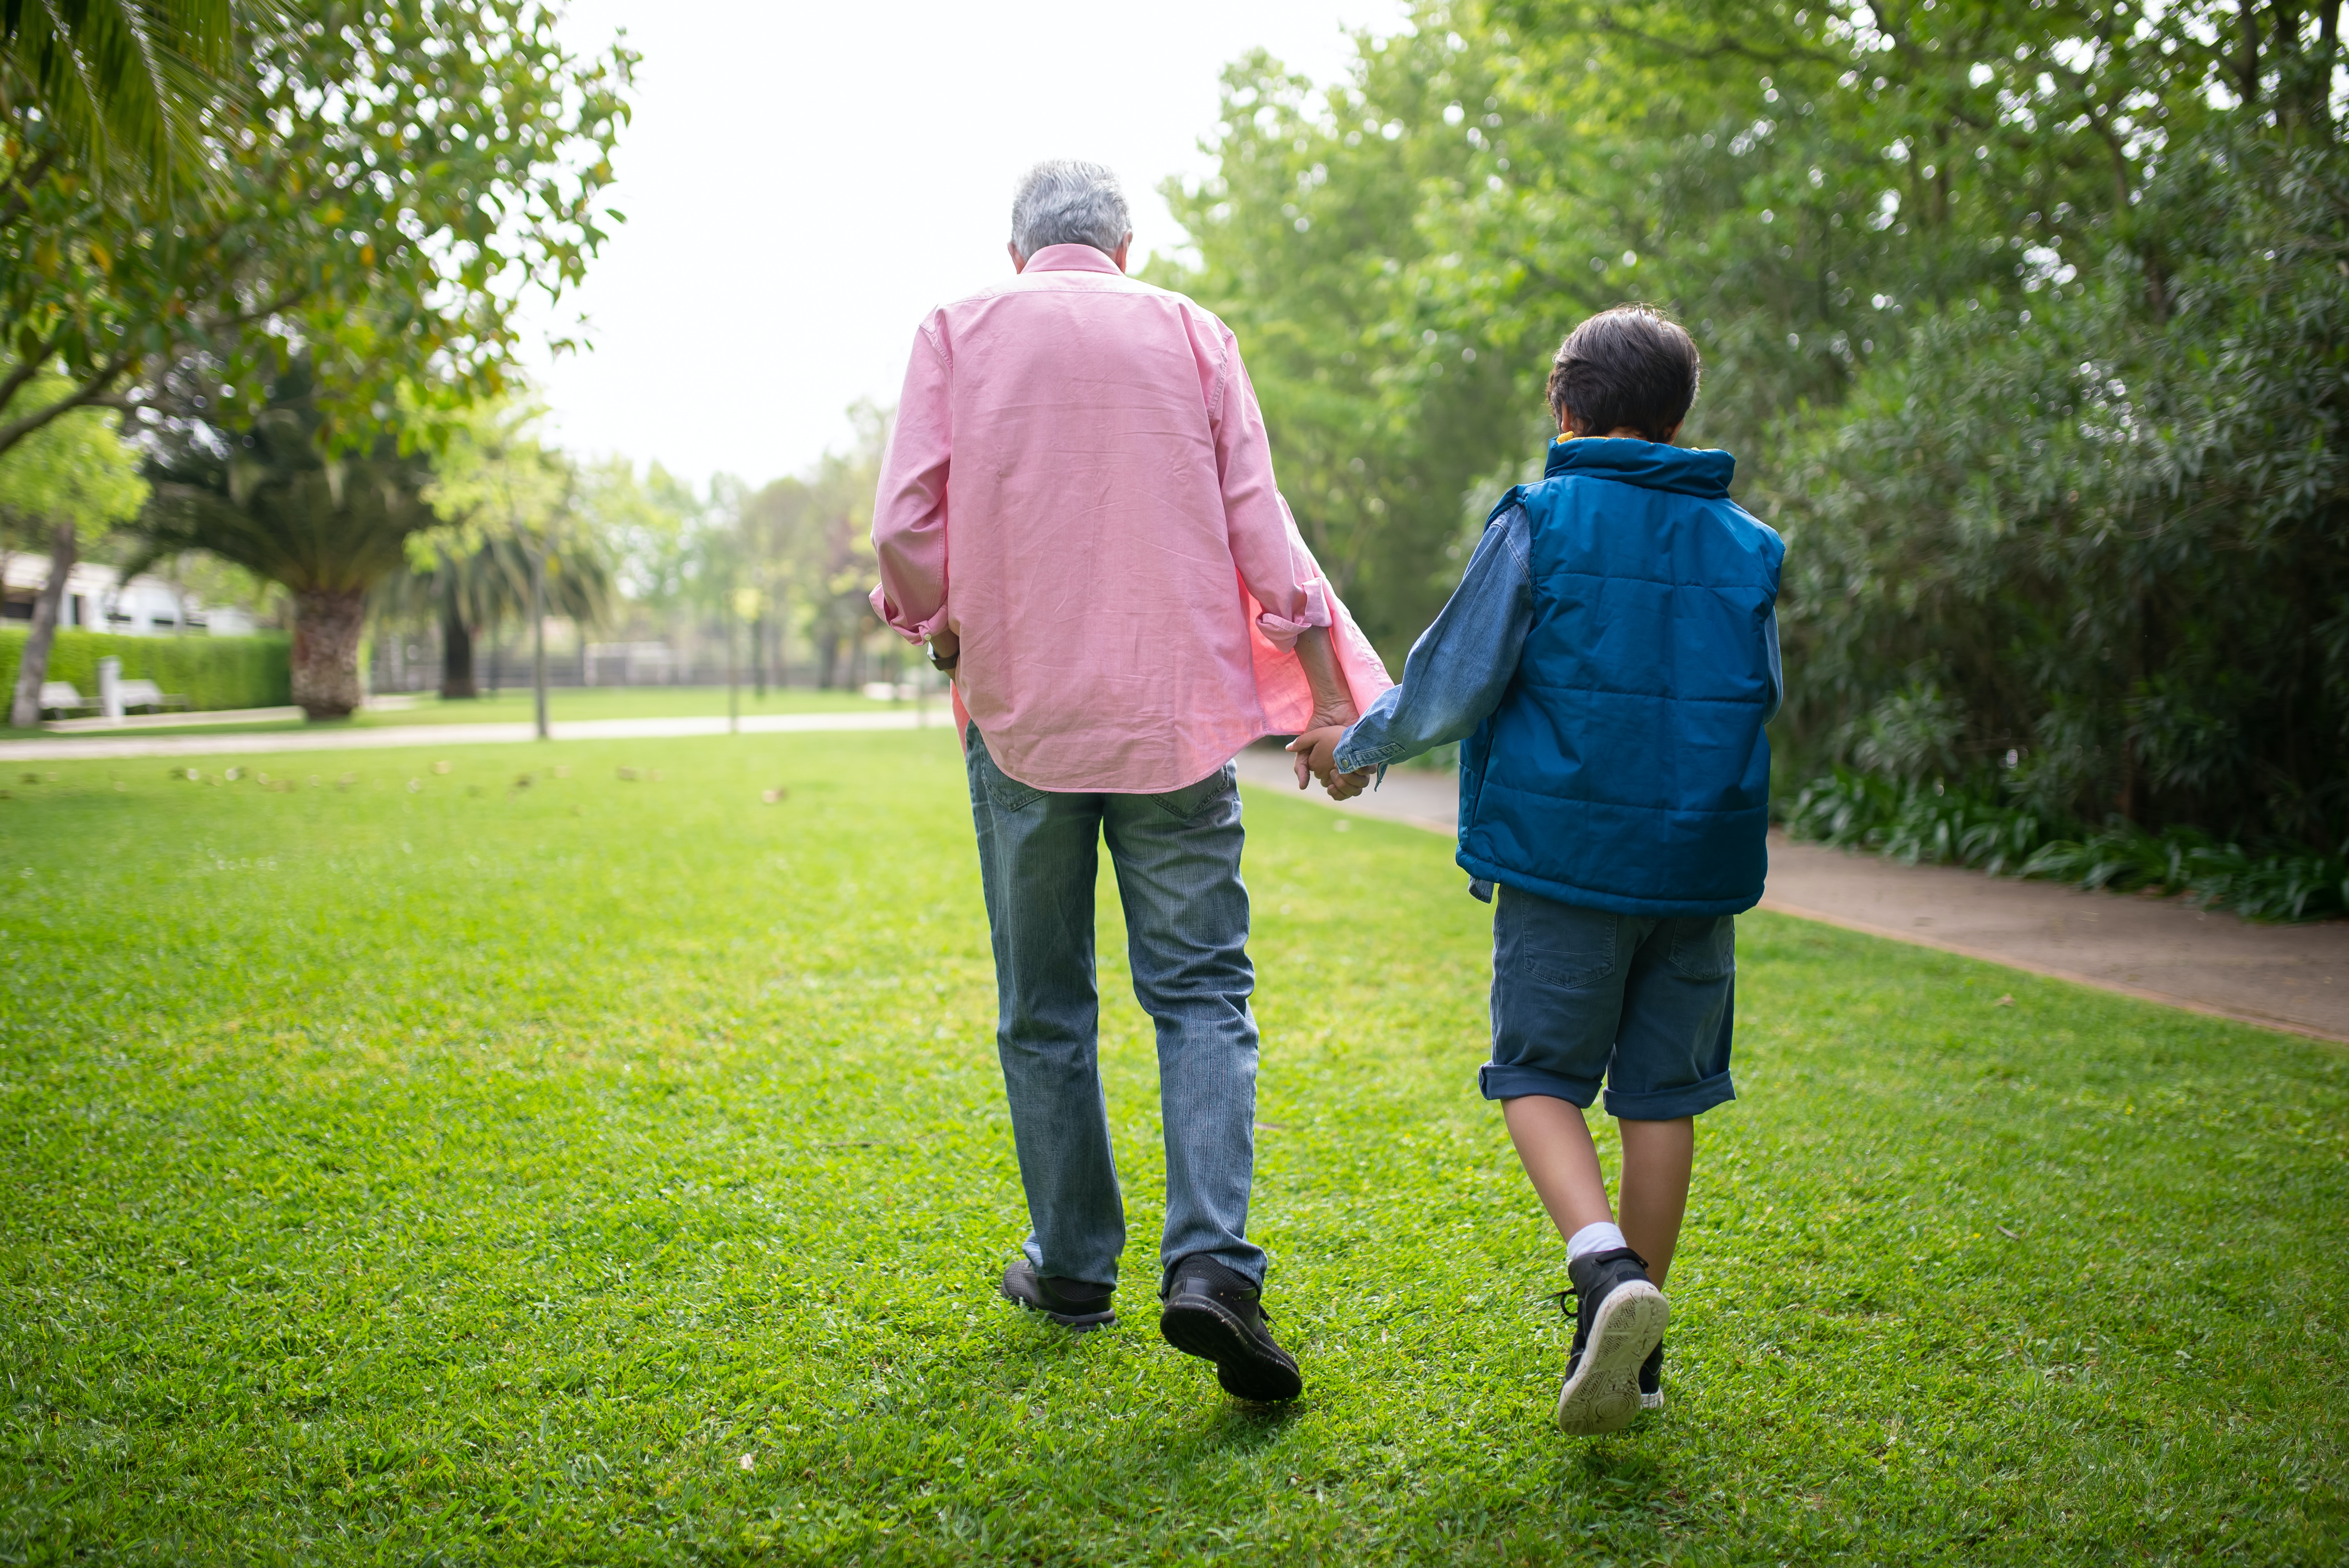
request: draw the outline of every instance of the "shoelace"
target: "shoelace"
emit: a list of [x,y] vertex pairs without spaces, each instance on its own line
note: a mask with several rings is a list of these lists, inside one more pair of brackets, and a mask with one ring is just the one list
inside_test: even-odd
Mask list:
[[1578,1324],[1578,1292],[1570,1287],[1563,1290],[1529,1298],[1531,1303],[1554,1302],[1558,1305],[1562,1315],[1568,1322]]

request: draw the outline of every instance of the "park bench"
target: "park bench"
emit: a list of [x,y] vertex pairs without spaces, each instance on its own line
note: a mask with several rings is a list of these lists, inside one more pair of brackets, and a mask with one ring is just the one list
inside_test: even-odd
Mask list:
[[40,691],[38,707],[45,716],[53,714],[63,716],[84,712],[95,712],[99,705],[83,697],[70,682],[52,681],[44,683]]
[[119,681],[117,688],[121,708],[126,712],[141,709],[152,712],[190,709],[191,700],[184,695],[165,694],[155,682],[142,679]]

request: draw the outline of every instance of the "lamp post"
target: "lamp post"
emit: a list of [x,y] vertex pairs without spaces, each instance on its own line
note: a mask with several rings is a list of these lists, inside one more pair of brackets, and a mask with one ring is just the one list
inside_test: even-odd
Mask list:
[[545,640],[545,542],[542,537],[528,544],[531,571],[532,614],[533,639],[533,677],[536,738],[543,741],[550,738]]

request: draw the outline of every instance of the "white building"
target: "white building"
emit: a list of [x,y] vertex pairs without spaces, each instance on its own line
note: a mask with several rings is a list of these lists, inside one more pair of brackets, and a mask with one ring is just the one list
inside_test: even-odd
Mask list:
[[[68,576],[61,625],[131,635],[171,635],[185,632],[222,635],[249,634],[256,629],[254,621],[242,610],[225,606],[208,608],[156,576],[141,574],[124,584],[112,568],[89,562],[75,564]],[[0,598],[0,621],[28,625],[34,616],[35,602],[48,580],[47,556],[25,552],[6,554],[0,579],[5,581],[5,596]]]

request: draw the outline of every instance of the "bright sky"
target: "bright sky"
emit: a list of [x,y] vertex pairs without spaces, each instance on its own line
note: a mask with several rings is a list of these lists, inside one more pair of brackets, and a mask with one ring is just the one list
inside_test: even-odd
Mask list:
[[1137,252],[1184,242],[1154,188],[1164,176],[1206,172],[1197,142],[1215,124],[1221,67],[1257,45],[1321,83],[1337,78],[1352,52],[1346,29],[1396,30],[1402,0],[1189,0],[1176,8],[1055,0],[761,5],[732,0],[656,5],[579,0],[565,30],[583,44],[623,26],[643,58],[632,123],[616,156],[616,203],[629,220],[567,303],[586,315],[594,350],[537,367],[558,440],[577,453],[657,460],[698,482],[720,470],[757,482],[802,469],[847,434],[843,409],[860,396],[894,403],[916,326],[926,309],[1007,274],[1008,210],[1016,176],[1040,157],[1091,157],[1118,170],[1136,207]]

